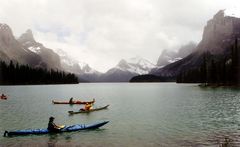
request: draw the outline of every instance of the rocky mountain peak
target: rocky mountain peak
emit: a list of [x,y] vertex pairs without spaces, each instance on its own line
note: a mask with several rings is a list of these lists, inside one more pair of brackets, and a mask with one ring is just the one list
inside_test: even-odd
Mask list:
[[87,64],[83,67],[82,66],[82,70],[85,72],[90,72],[92,69],[93,68],[89,68],[91,67]]
[[0,36],[2,40],[4,37],[6,43],[7,40],[15,39],[14,38],[11,28],[6,24],[1,24],[0,22]]
[[224,10],[220,10],[213,16],[213,20],[217,21],[221,21],[224,17],[225,15]]
[[29,28],[27,31],[20,36],[18,40],[21,42],[28,42],[28,41],[32,42],[36,42],[33,36],[33,34],[31,30]]
[[122,68],[128,68],[128,64],[126,60],[122,59],[121,59],[118,64],[117,66],[118,66]]
[[204,30],[202,40],[198,46],[199,49],[200,47],[203,51],[207,50],[211,53],[214,54],[218,54],[223,52],[224,50],[224,44],[229,44],[229,40],[230,41],[237,36],[240,36],[240,18],[238,18],[230,16],[225,15],[224,10],[220,10],[219,12],[215,14],[213,18],[207,22],[207,24],[204,28]]
[[125,59],[120,60],[120,61],[116,67],[114,68],[116,68],[123,71],[128,72],[130,72],[136,74],[144,74],[148,73],[151,69],[157,67],[154,64],[147,60],[143,58],[137,56],[137,57],[130,58],[125,60]]
[[0,24],[0,31],[7,31],[11,30],[9,26],[7,24],[1,23]]
[[168,65],[160,69],[154,70],[153,69],[152,74],[154,74],[167,77],[173,77],[179,75],[181,72],[186,71],[192,68],[198,68],[202,65],[204,56],[205,51],[206,52],[212,56],[221,57],[225,57],[230,56],[231,52],[232,45],[233,45],[236,38],[240,38],[240,18],[234,17],[230,15],[225,15],[225,10],[219,10],[213,17],[213,18],[208,21],[206,27],[205,25],[204,30],[201,42],[197,45],[196,49],[189,55],[182,59],[174,63]]

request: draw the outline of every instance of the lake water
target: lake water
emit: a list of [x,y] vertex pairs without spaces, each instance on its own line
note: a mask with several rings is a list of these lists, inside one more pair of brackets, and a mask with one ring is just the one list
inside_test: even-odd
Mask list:
[[[48,85],[26,86],[0,86],[0,91],[8,95],[9,99],[0,101],[0,134],[3,134],[5,130],[13,130],[33,128],[46,128],[50,115],[55,117],[55,123],[68,125],[95,122],[101,120],[109,120],[109,123],[97,130],[72,132],[50,135],[32,135],[16,137],[0,137],[0,146],[85,146],[92,147],[119,146],[123,147],[130,146],[144,147],[167,146],[218,146],[227,138],[232,145],[240,146],[240,89],[220,88],[202,88],[195,84],[155,83],[133,84],[135,83],[99,83],[95,84],[87,83],[82,84],[70,85]],[[73,110],[77,111],[82,106],[76,105],[72,106],[68,105],[56,105],[52,104],[51,100],[69,100],[70,96],[75,98],[73,99],[88,100],[96,99],[95,107],[111,104],[108,109],[95,112],[88,114],[77,114],[70,117],[66,111]]]

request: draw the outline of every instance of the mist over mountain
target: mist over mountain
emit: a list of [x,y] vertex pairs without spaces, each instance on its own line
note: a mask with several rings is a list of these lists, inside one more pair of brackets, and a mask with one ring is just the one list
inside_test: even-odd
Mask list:
[[83,62],[80,62],[68,56],[67,53],[62,50],[55,51],[46,47],[42,44],[36,41],[34,38],[32,31],[30,29],[28,30],[24,33],[17,39],[14,37],[11,29],[8,25],[4,24],[0,24],[0,57],[2,61],[8,62],[12,60],[21,64],[28,65],[32,67],[39,67],[47,69],[63,70],[67,72],[74,73],[85,79],[89,80],[90,79],[91,81],[91,76],[95,77],[93,79],[99,74],[101,74],[99,72],[93,69],[87,64]]
[[189,50],[193,48],[194,44],[190,43],[182,47],[178,52],[174,52],[164,51],[163,52],[158,61],[158,65],[154,65],[154,64],[145,59],[140,57],[136,57],[128,59],[124,59],[120,60],[118,64],[114,67],[110,69],[105,73],[101,73],[92,68],[86,63],[77,60],[71,57],[64,51],[60,49],[50,49],[35,40],[32,31],[29,29],[24,33],[16,40],[9,26],[5,24],[1,24],[0,31],[0,52],[1,60],[10,62],[8,61],[12,60],[18,62],[21,64],[27,64],[33,67],[41,67],[47,69],[52,69],[63,70],[67,72],[75,73],[82,81],[95,82],[125,82],[129,81],[133,77],[139,75],[147,74],[153,69],[159,69],[159,66],[163,66],[176,61],[183,57],[187,54]]
[[101,73],[90,67],[87,63],[81,62],[69,56],[65,51],[58,49],[50,49],[35,40],[32,31],[28,30],[16,40],[12,33],[10,27],[5,24],[1,24],[0,43],[0,55],[2,60],[6,61],[13,60],[22,64],[28,64],[33,67],[39,67],[56,69],[77,74],[82,81],[97,82],[126,82],[135,76],[147,74],[154,74],[163,77],[173,77],[179,74],[182,70],[186,69],[190,66],[199,66],[201,63],[201,53],[207,50],[213,54],[223,52],[225,47],[232,41],[231,38],[235,28],[231,28],[231,22],[234,27],[235,20],[231,17],[226,17],[220,12],[211,20],[210,20],[204,30],[202,41],[197,46],[192,42],[182,46],[177,52],[164,50],[160,56],[156,65],[141,57],[136,57],[128,59],[123,59],[114,67],[110,69],[105,73]]
[[72,57],[66,52],[61,49],[58,49],[54,51],[60,56],[61,60],[61,64],[62,68],[69,72],[72,72],[77,74],[92,73],[97,72],[95,73],[99,72],[89,66],[87,63],[83,62],[77,60]]
[[80,79],[85,82],[93,82],[98,81],[99,76],[102,74],[96,70],[90,67],[87,63],[83,62],[77,60],[72,57],[66,52],[61,49],[58,49],[54,51],[60,56],[61,60],[61,65],[64,70],[68,72],[75,73],[79,78]]
[[8,62],[10,61],[8,60],[14,60],[12,61],[18,62],[22,64],[28,64],[33,67],[41,67],[46,66],[41,59],[41,57],[37,54],[28,49],[23,47],[15,38],[13,35],[11,28],[6,24],[0,24],[0,56],[1,60]]
[[174,63],[168,65],[160,69],[152,71],[151,74],[156,74],[154,75],[169,77],[169,76],[174,77],[181,73],[183,71],[187,70],[191,68],[196,68],[200,66],[203,62],[203,58],[204,53],[208,52],[210,54],[214,56],[227,56],[231,54],[231,47],[234,43],[235,38],[239,38],[240,36],[240,18],[238,18],[230,16],[225,16],[224,11],[225,10],[220,10],[212,19],[207,22],[207,24],[204,28],[202,39],[198,45],[197,46],[195,51],[186,57]]
[[55,53],[52,49],[47,48],[40,43],[35,41],[31,30],[27,30],[25,33],[20,36],[18,40],[21,44],[24,49],[27,49],[33,52],[41,57],[42,62],[46,63],[45,68],[50,68],[55,69],[62,70],[61,63],[60,64],[60,59],[59,55]]
[[158,59],[157,64],[158,67],[162,67],[167,65],[171,63],[173,63],[179,60],[180,60],[188,55],[193,52],[196,47],[196,44],[194,42],[190,42],[187,44],[182,46],[176,51],[167,50],[163,50],[161,54]]
[[73,73],[77,75],[81,81],[95,81],[98,76],[99,76],[100,72],[97,71],[89,66],[87,63],[81,62],[71,57],[64,51],[60,49],[50,49],[45,47],[40,43],[36,42],[34,38],[31,30],[27,30],[26,33],[22,34],[19,38],[18,40],[22,45],[25,48],[39,55],[44,63],[46,63],[46,67],[55,69],[59,69],[63,70],[67,72]]
[[139,75],[145,74],[149,73],[152,69],[156,67],[155,65],[147,60],[140,57],[131,58],[126,60],[122,59],[116,66],[110,69],[105,73],[101,73],[90,67],[87,63],[81,62],[71,57],[64,51],[60,49],[50,49],[46,47],[42,44],[36,41],[31,30],[28,30],[24,33],[17,39],[15,39],[9,26],[5,24],[1,24],[0,29],[0,52],[1,60],[9,62],[11,60],[18,62],[21,64],[27,64],[33,67],[41,67],[46,69],[50,69],[63,70],[67,72],[74,73],[83,81],[96,82],[126,82],[134,76]]
[[17,39],[14,37],[11,28],[6,24],[0,24],[0,56],[2,61],[8,62],[11,60],[18,63],[31,66],[32,67],[39,67],[43,68],[48,69],[62,70],[60,63],[60,57],[52,50],[45,47],[40,43],[36,42],[34,38],[31,30],[28,30]]

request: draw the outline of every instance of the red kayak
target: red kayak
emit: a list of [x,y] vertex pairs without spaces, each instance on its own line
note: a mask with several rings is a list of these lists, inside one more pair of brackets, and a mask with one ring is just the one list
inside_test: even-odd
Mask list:
[[95,99],[91,100],[93,101],[82,101],[78,100],[76,101],[72,101],[72,103],[69,103],[69,101],[56,101],[52,100],[52,103],[55,104],[84,104],[88,103],[93,104],[95,101]]
[[3,95],[2,96],[1,94],[0,99],[6,100],[7,98],[7,96]]

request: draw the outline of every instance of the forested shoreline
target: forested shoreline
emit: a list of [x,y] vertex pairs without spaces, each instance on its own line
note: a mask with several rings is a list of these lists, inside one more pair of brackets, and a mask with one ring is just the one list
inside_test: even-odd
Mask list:
[[50,70],[41,68],[33,68],[28,65],[20,65],[17,63],[13,63],[13,60],[8,63],[4,62],[5,61],[0,61],[0,85],[28,85],[47,84],[76,84],[78,83],[78,79],[74,74],[70,73],[66,73],[63,71],[58,71],[51,69]]
[[236,38],[233,45],[229,48],[229,52],[224,55],[213,55],[209,52],[205,52],[203,56],[202,63],[201,67],[196,68],[192,68],[188,70],[181,72],[177,77],[177,83],[202,83],[206,85],[210,85],[218,86],[216,85],[223,86],[229,86],[240,85],[240,63],[239,65],[240,59],[240,53],[238,43],[238,38]]

